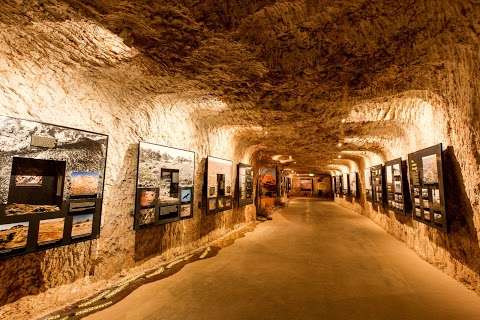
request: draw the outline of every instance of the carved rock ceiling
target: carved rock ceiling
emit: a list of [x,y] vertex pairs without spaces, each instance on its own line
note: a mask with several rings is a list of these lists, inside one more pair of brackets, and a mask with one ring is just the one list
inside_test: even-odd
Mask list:
[[[437,97],[446,105],[466,102],[450,96],[446,88],[456,81],[451,73],[462,65],[466,74],[456,77],[467,82],[477,77],[472,70],[478,67],[480,22],[479,3],[473,0],[378,1],[364,0],[336,1],[210,0],[144,1],[104,0],[55,0],[17,1],[7,0],[0,3],[0,23],[27,42],[23,45],[38,46],[61,57],[57,59],[62,64],[79,68],[101,77],[109,69],[122,64],[135,65],[142,71],[138,77],[164,79],[166,92],[179,92],[183,94],[216,96],[228,106],[220,111],[197,110],[196,119],[210,125],[239,127],[238,141],[241,147],[258,146],[258,158],[268,160],[273,154],[288,154],[297,159],[296,168],[300,170],[322,170],[338,153],[337,142],[352,136],[358,137],[356,144],[343,143],[342,150],[370,150],[381,154],[386,147],[380,143],[402,133],[402,121],[386,121],[382,115],[370,121],[351,122],[349,117],[354,107],[377,101],[388,104],[391,99]],[[124,44],[139,54],[130,54],[114,49],[101,51],[102,36],[87,27],[93,23],[121,38]],[[472,126],[478,129],[478,95],[473,95]],[[28,56],[28,50],[18,50]],[[82,44],[83,50],[78,50],[78,43]]]

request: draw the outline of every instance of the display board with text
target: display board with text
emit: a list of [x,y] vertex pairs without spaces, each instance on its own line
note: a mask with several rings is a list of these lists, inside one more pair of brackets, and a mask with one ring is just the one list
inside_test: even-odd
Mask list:
[[233,205],[232,202],[232,195],[233,191],[232,186],[232,175],[233,165],[232,161],[209,156],[206,162],[206,180],[205,187],[206,203],[207,213],[216,213],[231,209]]
[[399,158],[387,162],[385,165],[386,189],[386,193],[387,203],[388,208],[394,212],[406,215],[410,212],[411,208],[409,191],[408,190],[407,173],[406,164]]
[[182,219],[191,218],[193,214],[194,177],[195,167],[195,152],[144,142],[140,142],[138,152],[138,163],[136,197],[134,228],[146,227],[152,225],[168,223]]
[[442,143],[413,153],[408,155],[408,164],[410,180],[410,185],[411,197],[413,201],[413,217],[417,220],[432,226],[447,231],[447,221],[445,199]]
[[98,237],[100,230],[100,225],[108,140],[108,136],[97,133],[49,124],[0,116],[0,257],[22,254],[88,240]]
[[253,203],[254,199],[253,194],[253,168],[249,165],[240,163],[238,166],[238,173],[237,177],[238,185],[238,200],[239,206],[244,206]]
[[384,188],[384,170],[383,165],[377,165],[370,168],[371,175],[372,193],[372,203],[377,206],[383,206],[385,201]]

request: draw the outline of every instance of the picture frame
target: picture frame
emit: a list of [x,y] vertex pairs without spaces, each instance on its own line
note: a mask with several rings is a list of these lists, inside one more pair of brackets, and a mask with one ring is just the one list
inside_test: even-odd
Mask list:
[[[149,227],[155,225],[170,223],[184,219],[188,219],[193,217],[194,188],[195,176],[196,156],[195,152],[183,149],[141,141],[138,145],[137,164],[136,195],[134,222],[134,229],[136,230]],[[189,201],[182,201],[182,193],[188,193]],[[181,207],[187,204],[190,205],[189,215],[186,214],[186,207]],[[152,201],[146,206],[147,202],[144,202],[148,199]],[[142,203],[142,197],[146,200]],[[153,216],[153,207],[155,211]]]
[[254,200],[254,190],[253,171],[253,167],[247,164],[239,163],[237,166],[237,187],[238,191],[237,195],[238,199],[237,199],[239,207],[242,207],[251,204],[253,204]]
[[[10,128],[11,132],[7,135],[0,135],[0,237],[9,232],[8,225],[17,224],[22,230],[22,236],[27,236],[23,247],[3,250],[0,247],[0,259],[7,259],[13,256],[21,255],[94,239],[99,237],[105,179],[106,162],[108,149],[108,135],[54,124],[5,116],[0,116],[0,127]],[[73,216],[88,211],[91,216],[91,231],[80,238],[73,235],[72,224]],[[6,145],[17,146],[15,150],[7,150],[2,147]],[[89,201],[89,205],[82,207],[81,202]],[[85,172],[81,178],[76,172]],[[78,140],[83,140],[82,144],[78,144]]]
[[385,163],[385,168],[386,176],[390,177],[386,181],[386,189],[385,187],[388,209],[398,214],[407,215],[411,212],[411,208],[410,193],[408,189],[407,166],[406,161],[404,161],[400,158],[396,158]]
[[[206,210],[206,214],[213,214],[223,212],[233,208],[233,203],[229,206],[225,206],[225,198],[233,199],[233,190],[232,186],[233,180],[233,161],[211,156],[207,156],[205,163],[204,202]],[[215,192],[211,192],[214,188]]]
[[411,196],[414,201],[414,219],[425,224],[448,233],[448,224],[444,184],[444,175],[443,146],[441,143],[412,153],[408,155],[409,182],[411,190]]
[[384,176],[385,172],[383,164],[379,164],[370,168],[372,185],[372,203],[376,209],[380,208],[385,206],[388,200],[385,195],[385,180]]

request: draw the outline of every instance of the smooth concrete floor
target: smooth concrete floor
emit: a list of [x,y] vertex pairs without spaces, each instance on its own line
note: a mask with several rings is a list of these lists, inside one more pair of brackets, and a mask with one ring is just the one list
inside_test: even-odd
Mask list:
[[206,319],[350,319],[480,319],[480,297],[418,257],[415,253],[366,218],[333,203],[304,199],[293,199],[287,208],[277,211],[273,221],[265,222],[229,247],[222,249],[218,256],[190,264],[178,273],[166,279],[145,285],[114,306],[88,317],[88,319]]

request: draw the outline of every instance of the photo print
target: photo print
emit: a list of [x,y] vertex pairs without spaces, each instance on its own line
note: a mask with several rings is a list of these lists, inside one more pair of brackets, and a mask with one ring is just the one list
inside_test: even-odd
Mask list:
[[209,210],[216,210],[217,208],[217,199],[215,198],[211,198],[213,199],[209,199],[208,202],[209,206]]
[[15,183],[16,187],[41,187],[43,184],[43,176],[29,175],[19,175],[15,176]]
[[[181,204],[182,190],[187,189],[191,190],[191,201],[193,201],[194,171],[195,169],[195,153],[190,151],[173,148],[144,142],[140,142],[139,146],[138,161],[137,192],[137,197],[138,201],[136,209],[138,217],[137,224],[150,224],[152,216],[151,211],[143,210],[152,207],[158,202],[159,210],[156,219],[168,221],[169,222],[174,221],[174,218],[180,219],[179,210],[177,205]],[[155,196],[152,191],[156,191]]]
[[41,220],[39,224],[38,240],[38,244],[41,245],[59,241],[63,239],[64,223],[64,218],[57,218],[53,219]]
[[431,213],[429,209],[427,208],[426,210],[424,207],[423,212],[423,216],[425,220],[431,220]]
[[437,156],[438,155],[434,154],[422,158],[423,174],[423,183],[426,184],[437,184],[438,182],[438,175],[437,160]]
[[19,157],[12,157],[11,178],[8,194],[7,204],[5,208],[5,215],[17,215],[56,212],[61,211],[65,168],[66,164],[65,161],[58,161]]
[[96,200],[80,199],[75,201],[71,200],[69,204],[69,213],[74,214],[80,214],[95,213],[96,205]]
[[207,159],[207,169],[206,182],[208,193],[207,197],[208,209],[209,212],[215,211],[218,212],[230,209],[224,205],[224,197],[231,197],[232,193],[232,175],[233,165],[231,161],[209,156]]
[[155,223],[155,215],[156,211],[155,207],[151,208],[141,209],[138,211],[137,218],[137,224],[140,225],[146,225],[150,224]]
[[251,166],[244,164],[238,164],[238,179],[239,201],[239,205],[242,206],[249,204],[253,201],[253,170]]
[[184,218],[186,217],[190,217],[192,213],[191,210],[191,205],[189,204],[185,205],[182,205],[180,211],[180,217]]
[[192,197],[193,197],[192,193],[192,189],[190,188],[182,188],[181,190],[180,197],[181,203],[188,203],[192,202]]
[[160,207],[160,211],[159,212],[160,216],[163,216],[174,215],[178,214],[178,207],[177,205],[173,205],[171,206],[166,206]]
[[6,252],[17,249],[24,248],[27,244],[29,226],[29,222],[18,222],[14,223],[4,224],[0,225],[0,252]]
[[83,215],[77,215],[73,216],[72,223],[71,237],[74,238],[82,237],[91,235],[92,231],[93,221],[93,214],[85,214]]
[[421,217],[422,216],[422,212],[421,208],[417,207],[415,209],[415,213],[417,217]]
[[142,208],[149,208],[154,207],[157,201],[157,189],[151,188],[147,189],[141,189],[138,191],[140,194],[140,198],[139,200],[141,209]]
[[440,190],[438,189],[432,189],[432,208],[435,210],[440,210],[441,203],[440,200]]
[[392,166],[387,166],[385,167],[386,175],[386,180],[387,184],[392,184],[393,182],[393,177]]
[[100,176],[98,172],[78,171],[72,171],[70,177],[70,198],[96,198],[98,190]]
[[422,190],[422,198],[424,199],[428,199],[429,195],[428,197],[428,189],[424,188]]

